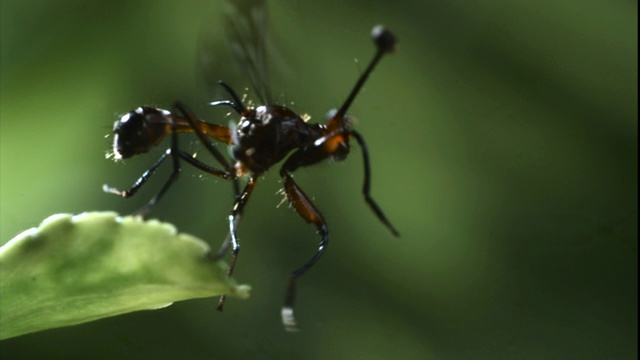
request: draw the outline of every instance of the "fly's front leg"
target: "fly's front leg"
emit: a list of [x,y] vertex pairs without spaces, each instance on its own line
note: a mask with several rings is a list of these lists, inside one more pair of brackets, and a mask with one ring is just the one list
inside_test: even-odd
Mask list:
[[294,315],[294,305],[297,279],[316,263],[320,258],[324,252],[328,244],[329,239],[328,234],[328,229],[322,215],[303,191],[295,182],[290,174],[299,166],[300,161],[296,160],[303,157],[303,153],[299,152],[293,154],[285,163],[280,172],[284,182],[284,191],[290,203],[299,215],[306,221],[314,224],[320,237],[320,241],[316,252],[310,260],[301,267],[291,273],[286,291],[284,304],[281,311],[282,321],[287,331],[298,331],[297,324]]
[[391,232],[394,236],[399,237],[399,233],[387,218],[381,209],[370,195],[370,190],[371,174],[369,156],[367,147],[363,137],[358,132],[351,130],[349,134],[355,138],[361,147],[363,156],[365,177],[362,191],[366,202],[378,218]]

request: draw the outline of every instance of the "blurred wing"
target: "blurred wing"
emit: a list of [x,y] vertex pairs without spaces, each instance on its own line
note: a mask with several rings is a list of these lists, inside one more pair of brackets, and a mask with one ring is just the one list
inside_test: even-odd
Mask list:
[[240,72],[249,80],[252,89],[263,104],[271,104],[273,100],[270,90],[267,61],[267,21],[266,0],[228,0],[224,16],[224,26],[229,47]]

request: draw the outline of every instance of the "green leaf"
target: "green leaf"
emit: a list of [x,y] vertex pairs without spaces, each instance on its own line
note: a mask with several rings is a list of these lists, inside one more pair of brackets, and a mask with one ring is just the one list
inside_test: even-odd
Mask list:
[[238,285],[226,276],[227,265],[221,261],[214,261],[208,255],[210,250],[206,243],[190,235],[178,234],[174,226],[154,220],[144,221],[139,217],[120,217],[114,212],[92,212],[78,215],[58,214],[45,219],[39,227],[30,229],[18,235],[0,248],[0,340],[41,330],[77,324],[138,310],[162,308],[180,300],[226,294],[243,298],[248,298],[250,286]]

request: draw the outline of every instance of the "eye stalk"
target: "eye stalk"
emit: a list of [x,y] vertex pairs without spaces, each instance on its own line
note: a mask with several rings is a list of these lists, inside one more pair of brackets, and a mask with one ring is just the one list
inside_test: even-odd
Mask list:
[[356,83],[353,89],[344,103],[336,113],[333,119],[338,119],[343,126],[348,125],[344,123],[348,120],[345,115],[353,101],[372,72],[382,57],[384,55],[395,51],[397,40],[394,34],[383,26],[382,25],[378,25],[373,28],[371,33],[373,41],[377,48],[377,51],[374,57]]

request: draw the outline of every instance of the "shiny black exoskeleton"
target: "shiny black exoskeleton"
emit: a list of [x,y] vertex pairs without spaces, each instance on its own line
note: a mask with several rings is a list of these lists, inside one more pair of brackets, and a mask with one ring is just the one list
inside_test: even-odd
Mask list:
[[[241,117],[237,125],[226,127],[205,122],[199,119],[182,103],[176,102],[177,113],[150,107],[140,107],[125,115],[114,124],[114,158],[126,158],[143,153],[158,145],[164,137],[171,136],[171,145],[154,165],[142,175],[130,190],[122,191],[105,185],[104,190],[127,198],[135,194],[167,157],[172,157],[174,170],[157,195],[144,207],[137,212],[143,216],[159,201],[180,174],[180,161],[184,161],[212,175],[234,181],[236,198],[229,217],[229,235],[216,257],[223,256],[228,248],[232,247],[233,255],[228,272],[229,277],[233,274],[239,251],[239,244],[236,234],[236,228],[259,177],[274,165],[284,160],[279,172],[283,180],[284,192],[291,205],[304,220],[315,225],[320,238],[318,249],[312,258],[300,268],[291,273],[282,310],[282,319],[287,330],[293,330],[297,328],[293,313],[294,294],[298,277],[308,270],[323,254],[328,244],[328,228],[320,212],[290,175],[300,167],[312,165],[326,159],[343,160],[349,155],[350,140],[356,139],[362,149],[365,175],[363,189],[365,200],[378,218],[395,236],[399,234],[370,195],[370,167],[368,151],[363,137],[350,127],[352,123],[347,111],[368,77],[382,57],[395,50],[396,38],[389,30],[379,26],[373,29],[372,36],[377,48],[375,56],[363,73],[341,107],[331,112],[328,121],[324,124],[307,123],[298,114],[283,106],[268,104],[264,106],[246,107],[232,89],[225,84],[221,83],[233,99],[214,102],[214,106],[231,106]],[[221,168],[210,166],[181,150],[178,145],[179,132],[191,132],[196,134],[201,142],[220,164]],[[211,142],[211,138],[229,145],[233,164],[229,162]],[[249,177],[242,192],[238,181],[242,177]],[[220,301],[218,308],[223,309],[224,295]]]

